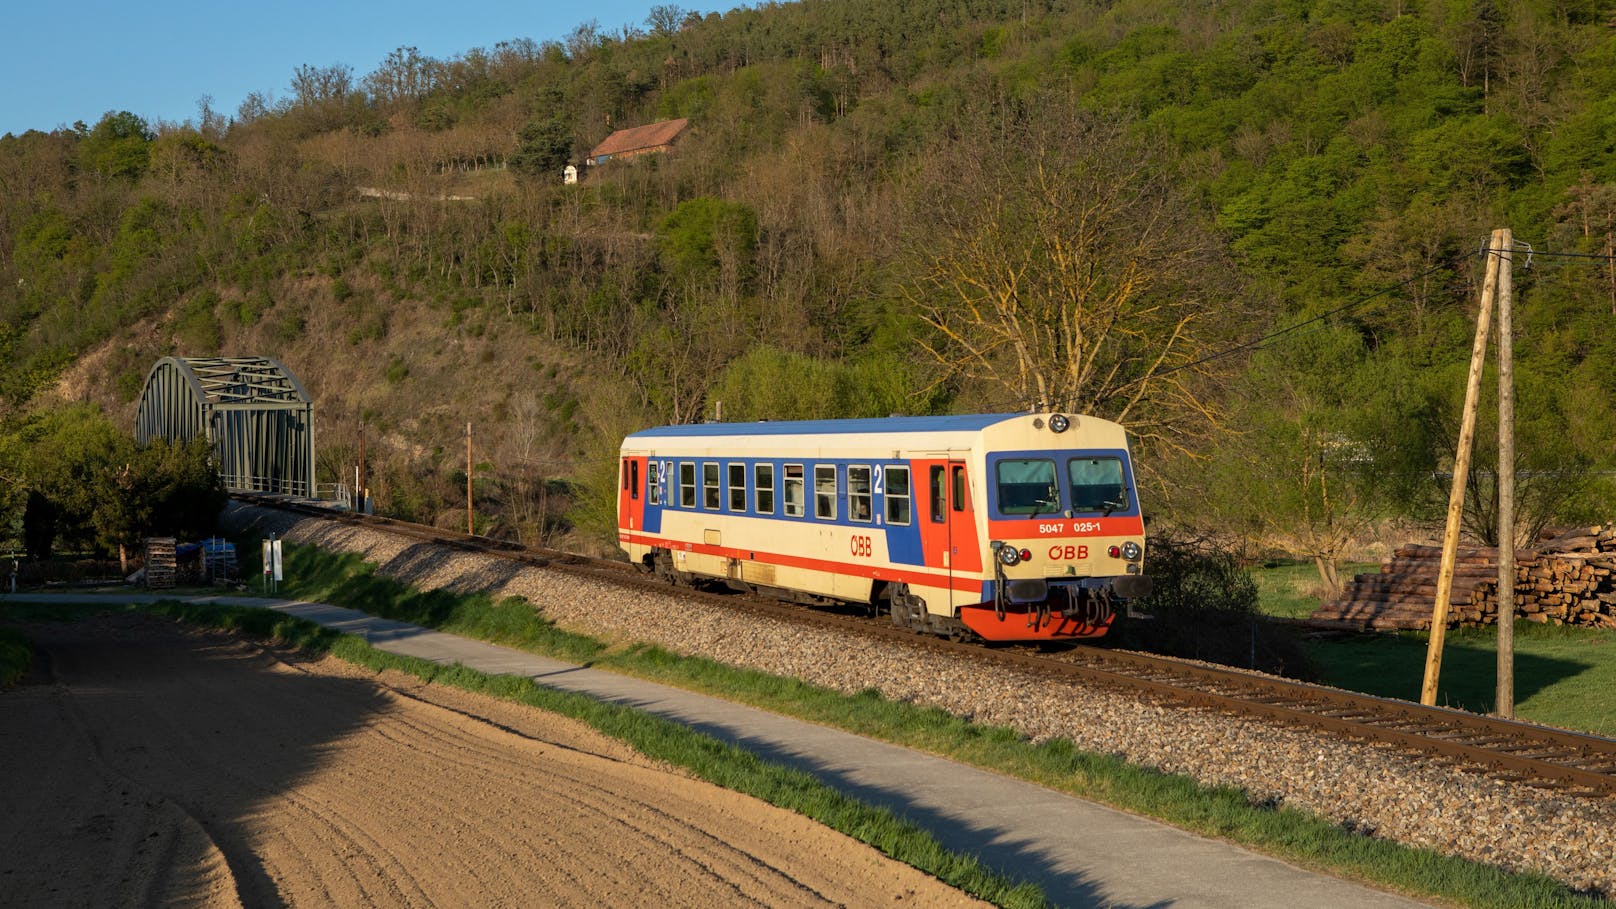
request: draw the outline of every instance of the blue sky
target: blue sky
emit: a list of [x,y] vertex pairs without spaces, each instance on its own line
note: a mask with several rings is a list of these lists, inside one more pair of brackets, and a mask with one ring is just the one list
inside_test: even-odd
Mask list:
[[[145,4],[99,0],[25,2],[9,5],[0,44],[0,134],[96,122],[106,111],[129,110],[150,122],[196,120],[198,99],[209,94],[215,111],[231,117],[250,91],[286,98],[292,72],[299,64],[349,64],[358,79],[375,69],[392,49],[414,45],[423,55],[443,59],[513,38],[560,39],[582,22],[593,19],[607,32],[628,24],[642,26],[651,7],[670,0],[596,0],[585,4],[527,3],[494,0],[466,3],[395,0],[385,3],[296,0],[257,4],[163,0]],[[675,3],[683,9],[730,9],[734,3],[703,5]]]

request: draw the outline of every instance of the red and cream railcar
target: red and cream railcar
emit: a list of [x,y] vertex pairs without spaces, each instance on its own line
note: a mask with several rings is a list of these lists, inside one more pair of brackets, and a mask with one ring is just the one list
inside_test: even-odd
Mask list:
[[710,579],[795,600],[864,603],[889,610],[895,623],[943,635],[974,634],[991,641],[1061,640],[1100,637],[1110,628],[1119,601],[1149,593],[1149,582],[1142,572],[1143,526],[1125,434],[1121,426],[1098,418],[1057,414],[996,414],[990,415],[666,426],[629,435],[622,445],[618,520],[620,544],[636,563],[676,580]]

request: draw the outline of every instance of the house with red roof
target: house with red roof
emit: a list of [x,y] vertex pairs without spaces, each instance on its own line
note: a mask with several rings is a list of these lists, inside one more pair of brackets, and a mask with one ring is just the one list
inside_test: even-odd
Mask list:
[[668,151],[685,132],[690,124],[688,118],[679,118],[616,131],[612,133],[590,151],[585,160],[587,165],[596,165],[612,159],[618,159]]

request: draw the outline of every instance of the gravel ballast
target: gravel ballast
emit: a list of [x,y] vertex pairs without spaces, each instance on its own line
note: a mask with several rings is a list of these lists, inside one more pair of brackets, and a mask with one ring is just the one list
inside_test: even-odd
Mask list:
[[1062,737],[1089,751],[1116,755],[1133,763],[1191,777],[1202,783],[1240,787],[1257,803],[1302,809],[1353,830],[1514,870],[1541,872],[1580,890],[1616,899],[1616,800],[1561,796],[1547,790],[1499,782],[1392,748],[1200,709],[1163,705],[1140,695],[1076,685],[1063,686],[933,653],[874,641],[854,640],[802,625],[753,617],[673,596],[612,586],[592,579],[405,539],[385,532],[233,503],[229,515],[236,528],[277,532],[290,541],[360,554],[387,575],[422,589],[523,597],[563,628],[608,640],[654,643],[674,651],[786,676],[847,693],[876,688],[887,698],[940,707],[974,722],[1012,727],[1036,741]]

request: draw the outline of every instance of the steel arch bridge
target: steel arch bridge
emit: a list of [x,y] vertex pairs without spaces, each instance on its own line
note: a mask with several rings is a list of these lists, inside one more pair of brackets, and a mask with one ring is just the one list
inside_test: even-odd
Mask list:
[[157,362],[146,378],[136,417],[136,438],[142,445],[155,437],[184,442],[203,436],[212,443],[225,486],[232,492],[259,492],[316,498],[312,402],[300,383],[282,364],[270,358],[164,358]]

